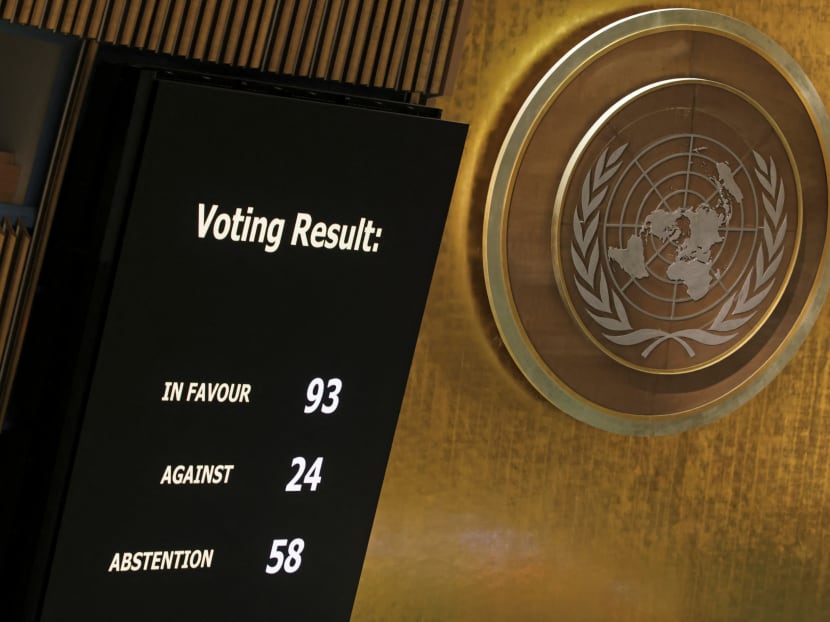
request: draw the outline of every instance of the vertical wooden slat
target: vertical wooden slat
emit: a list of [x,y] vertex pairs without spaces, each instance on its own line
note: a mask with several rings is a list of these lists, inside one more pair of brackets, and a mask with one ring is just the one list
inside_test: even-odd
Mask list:
[[146,40],[157,1],[158,0],[147,0],[137,4],[137,13],[134,17],[128,18],[132,27],[127,44],[132,47],[143,48],[146,46]]
[[153,31],[152,38],[153,43],[152,48],[157,53],[162,52],[166,45],[168,36],[170,31],[170,27],[176,13],[176,8],[179,3],[174,0],[166,0],[163,10],[160,13]]
[[390,55],[386,73],[382,85],[388,88],[395,89],[398,84],[400,76],[408,38],[410,37],[414,10],[418,0],[404,0],[395,30],[394,41],[393,46],[390,51]]
[[114,10],[110,17],[112,24],[112,43],[121,44],[126,24],[127,17],[130,10],[130,5],[128,0],[125,0],[120,3],[120,11],[117,12],[117,18],[116,15],[116,11]]
[[282,3],[278,0],[274,3],[268,2],[263,2],[259,28],[255,37],[248,65],[250,67],[263,70],[270,56],[270,51],[273,37],[276,25],[276,18],[278,14],[278,10]]
[[148,0],[146,4],[146,8],[141,18],[141,24],[134,36],[135,45],[143,49],[147,49],[151,47],[151,39],[156,23],[159,10],[164,8],[161,6],[165,0]]
[[331,41],[331,37],[327,37],[328,28],[330,21],[332,5],[337,3],[333,0],[324,0],[324,5],[321,12],[320,20],[316,27],[315,43],[310,56],[307,73],[308,76],[314,76],[320,64],[320,59],[324,50]]
[[364,1],[356,2],[357,8],[349,28],[348,37],[344,37],[345,44],[344,47],[344,56],[342,73],[338,80],[343,82],[347,82],[349,73],[352,67],[352,62],[354,54],[355,43],[360,34],[360,25],[367,11]]
[[342,4],[342,0],[326,0],[325,12],[321,21],[318,33],[318,42],[315,48],[309,69],[309,76],[318,77],[324,76],[330,56],[335,34],[336,15],[339,11]]
[[102,31],[99,39],[104,42],[114,42],[118,34],[120,20],[126,9],[125,0],[111,0],[107,13],[102,24]]
[[65,33],[71,32],[73,21],[78,9],[79,0],[69,0],[64,2],[59,14],[55,30]]
[[370,76],[366,83],[373,86],[382,83],[388,65],[389,53],[394,42],[394,28],[401,10],[401,4],[400,0],[390,0],[379,35],[379,47],[372,66]]
[[21,23],[26,23],[42,28],[48,6],[48,0],[36,0],[27,6],[25,4],[20,16]]
[[28,4],[30,8],[29,9],[31,12],[32,0],[21,0],[14,3],[14,9],[12,12],[12,20],[16,21],[16,20],[20,19],[20,14],[24,7]]
[[242,42],[247,30],[246,26],[249,20],[249,15],[252,3],[251,0],[238,0],[232,4],[232,10],[228,20],[228,27],[223,46],[223,48],[220,52],[220,62],[227,64],[236,64]]
[[204,58],[207,52],[210,40],[210,27],[217,9],[218,0],[205,0],[202,6],[194,35],[194,44],[191,49],[189,56],[195,59],[199,59]]
[[167,29],[162,49],[166,54],[175,54],[179,48],[187,20],[188,16],[188,10],[191,5],[190,0],[176,0]]
[[417,43],[420,38],[421,20],[423,13],[424,2],[419,0],[414,3],[412,7],[412,13],[409,19],[409,28],[406,33],[406,37],[401,48],[401,53],[396,77],[392,88],[399,91],[407,91],[409,82],[412,65],[410,58],[413,54],[417,54]]
[[16,15],[15,19],[25,23],[29,22],[23,22],[23,16],[25,13],[27,21],[31,15],[33,8],[34,3],[35,5],[35,0],[24,0],[16,4],[15,11]]
[[452,5],[455,3],[451,0],[441,0],[441,8],[436,13],[437,24],[436,29],[431,41],[432,48],[429,56],[422,64],[422,71],[419,80],[419,92],[427,94],[431,94],[431,87],[439,61],[442,57],[442,44],[447,37],[444,36],[448,25],[453,23],[450,18]]
[[413,68],[413,77],[409,90],[413,92],[424,93],[426,85],[426,79],[435,51],[435,44],[444,4],[444,0],[430,0],[430,8],[425,25],[418,55]]
[[56,30],[58,27],[58,22],[66,5],[66,1],[59,1],[57,2],[47,2],[45,8],[46,14],[46,18],[41,21],[39,27],[51,30]]
[[324,40],[324,44],[318,59],[318,67],[315,74],[317,77],[326,79],[330,78],[334,65],[340,34],[348,3],[347,0],[335,0],[331,9],[329,20],[329,25]]
[[35,6],[39,4],[45,4],[46,0],[33,0],[27,1],[23,0],[17,9],[17,22],[24,24],[33,24],[32,19],[35,10]]
[[442,45],[445,51],[436,65],[440,70],[434,72],[430,79],[429,95],[432,96],[446,93],[452,86],[461,54],[463,37],[467,22],[469,18],[470,4],[469,0],[453,0],[452,20],[447,22],[453,24],[442,32]]
[[21,12],[24,2],[31,2],[31,0],[10,0],[2,3],[2,11],[0,11],[0,18],[7,20],[14,23],[18,21],[20,12]]
[[287,52],[283,72],[292,75],[296,75],[301,57],[303,47],[305,42],[311,8],[311,0],[298,0],[296,12],[296,17],[293,23],[287,43]]
[[183,0],[181,8],[181,19],[177,24],[175,30],[171,28],[171,39],[173,46],[173,54],[181,56],[187,54],[195,31],[195,23],[203,0]]
[[48,7],[48,2],[45,0],[36,0],[32,9],[32,16],[29,23],[33,26],[37,26],[39,28],[43,28],[46,21],[46,15]]
[[74,36],[87,37],[90,20],[92,14],[93,4],[92,0],[85,0],[80,2],[70,31]]
[[[30,0],[26,1],[21,1],[16,9],[17,15],[16,19],[23,23],[29,23],[36,0]],[[45,0],[40,1],[45,3]]]
[[382,28],[388,12],[389,0],[376,0],[372,9],[372,13],[370,21],[367,27],[367,34],[361,54],[360,63],[360,72],[355,81],[360,84],[366,85],[371,75],[371,71],[380,48]]
[[239,42],[234,57],[229,63],[238,66],[247,67],[251,65],[257,40],[262,24],[264,12],[264,2],[261,0],[251,0],[246,10],[246,14],[244,22],[244,32],[241,33]]
[[76,34],[76,28],[78,23],[82,18],[82,14],[84,10],[84,6],[87,2],[80,0],[75,0],[74,5],[71,11],[67,11],[67,14],[64,19],[64,22],[60,29],[62,33],[72,34]]
[[99,22],[93,25],[97,33],[95,37],[97,41],[103,41],[105,30],[107,27],[112,9],[112,0],[107,0],[100,14]]
[[127,1],[127,9],[124,14],[117,42],[123,45],[133,45],[133,37],[139,27],[140,20],[145,6],[139,2],[131,2]]
[[17,21],[15,19],[15,14],[19,0],[16,1],[0,2],[0,18],[11,22]]
[[[46,0],[41,3],[36,3],[35,8],[33,8],[32,23],[37,25],[38,28],[47,28],[48,26],[49,17],[55,5],[50,0]],[[37,12],[38,17],[35,16]]]
[[101,38],[108,43],[117,43],[123,29],[124,19],[127,15],[127,4],[126,0],[113,0],[110,12],[104,25],[104,36]]
[[177,33],[176,31],[174,54],[181,56],[189,57],[191,48],[195,45],[195,40],[197,32],[196,28],[201,20],[201,13],[204,0],[186,0],[184,11]]
[[303,43],[306,38],[306,31],[308,27],[311,0],[298,0],[296,8],[295,15],[290,32],[290,37],[287,43],[287,51],[282,69],[282,72],[289,75],[296,75],[298,70],[301,54],[301,50]]
[[172,0],[158,0],[154,11],[154,15],[147,33],[146,43],[145,44],[146,48],[158,52],[162,44],[162,37],[169,20]]
[[83,9],[82,5],[86,3],[81,0],[75,0],[71,9],[67,11],[62,25],[60,29],[62,33],[74,34],[75,26],[80,17],[80,14]]
[[308,76],[312,74],[312,67],[315,61],[319,48],[321,45],[323,20],[329,8],[329,0],[317,0],[310,5],[308,22],[305,32],[304,40],[301,46],[300,55],[297,72],[299,75]]
[[276,19],[275,24],[276,28],[273,33],[270,50],[271,58],[269,59],[268,70],[274,72],[282,72],[288,51],[288,42],[293,25],[296,18],[297,6],[298,0],[285,0],[281,3]]
[[420,0],[415,6],[413,15],[412,24],[402,59],[402,64],[398,82],[396,88],[403,91],[413,91],[415,78],[419,61],[423,52],[428,24],[428,14],[432,10],[433,0]]
[[374,7],[369,7],[362,3],[360,14],[351,38],[344,81],[348,83],[356,83],[361,69],[360,64],[363,55],[362,52],[368,37],[369,25],[373,13]]
[[200,56],[200,60],[208,60],[211,62],[217,62],[220,58],[227,32],[229,12],[232,8],[233,0],[217,0],[215,8],[210,21],[209,26],[205,29],[207,33],[207,40],[204,53]]
[[406,0],[395,0],[383,37],[383,43],[378,60],[378,64],[374,72],[372,83],[373,86],[384,86],[389,73],[392,56],[392,52],[396,44],[405,6]]
[[180,53],[189,58],[193,57],[196,51],[206,5],[211,0],[194,0],[187,17],[184,27],[179,45]]
[[348,67],[349,49],[355,25],[359,17],[359,12],[362,3],[358,0],[346,0],[346,4],[336,42],[335,47],[334,62],[328,78],[332,80],[339,81],[343,80]]
[[273,57],[274,44],[280,16],[284,7],[284,1],[277,0],[277,4],[273,7],[270,17],[263,16],[263,24],[267,24],[266,33],[261,45],[261,53],[259,62],[256,66],[262,71],[267,71]]
[[[213,31],[213,36],[215,41],[218,45],[215,46],[215,57],[212,52],[210,60],[218,63],[222,63],[230,44],[231,39],[238,38],[238,34],[235,34],[233,28],[235,17],[240,0],[230,0],[226,0],[223,4],[223,11],[220,13]],[[243,4],[247,0],[241,0]]]
[[171,53],[174,43],[171,43],[171,39],[173,39],[184,9],[184,2],[181,0],[170,0],[159,31],[156,51],[162,53]]

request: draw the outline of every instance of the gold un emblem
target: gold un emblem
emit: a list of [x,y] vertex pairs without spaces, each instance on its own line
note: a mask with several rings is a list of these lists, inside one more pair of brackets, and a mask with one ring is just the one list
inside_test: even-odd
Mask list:
[[552,403],[578,419],[607,430],[630,434],[668,434],[700,425],[730,412],[764,387],[802,343],[825,297],[827,287],[828,117],[813,86],[788,55],[761,33],[734,19],[701,10],[670,9],[636,15],[603,28],[564,56],[543,78],[521,108],[505,140],[491,181],[484,235],[485,274],[493,313],[504,341],[523,373]]

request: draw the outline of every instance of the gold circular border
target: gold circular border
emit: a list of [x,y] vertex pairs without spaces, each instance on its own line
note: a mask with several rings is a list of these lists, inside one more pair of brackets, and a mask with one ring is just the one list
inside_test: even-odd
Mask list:
[[[593,344],[605,354],[625,367],[642,372],[658,375],[673,375],[694,372],[716,364],[735,352],[752,338],[769,318],[782,297],[794,270],[800,246],[803,218],[802,188],[798,168],[789,144],[777,123],[759,103],[738,89],[723,83],[703,78],[685,77],[657,81],[634,90],[610,106],[591,127],[582,138],[567,164],[558,188],[553,208],[551,245],[553,270],[559,293],[573,319]],[[739,341],[717,356],[697,365],[675,369],[662,369],[636,365],[611,351],[589,331],[583,319],[576,311],[565,281],[566,277],[559,262],[559,238],[565,195],[573,180],[574,169],[592,140],[618,111],[641,97],[665,87],[682,84],[700,84],[722,89],[740,98],[758,111],[771,127],[782,144],[794,176],[797,196],[797,222],[795,242],[785,277],[778,289],[774,300],[755,324]]]
[[710,423],[728,414],[755,396],[779,373],[801,345],[815,322],[830,287],[828,269],[828,246],[830,227],[825,231],[824,244],[814,283],[807,301],[785,338],[772,355],[745,381],[721,397],[691,409],[662,415],[638,415],[612,410],[590,402],[559,381],[532,346],[516,309],[507,272],[505,225],[517,167],[540,120],[561,92],[592,60],[633,39],[658,32],[685,29],[712,33],[741,43],[764,58],[788,82],[808,114],[824,155],[824,169],[830,194],[830,165],[827,146],[830,141],[830,119],[815,88],[791,56],[771,39],[746,23],[724,15],[695,9],[661,9],[628,17],[599,30],[564,55],[538,83],[525,101],[507,133],[496,161],[486,201],[483,238],[483,264],[488,299],[502,339],[518,367],[532,385],[554,405],[577,420],[607,431],[627,435],[650,436],[674,434]]

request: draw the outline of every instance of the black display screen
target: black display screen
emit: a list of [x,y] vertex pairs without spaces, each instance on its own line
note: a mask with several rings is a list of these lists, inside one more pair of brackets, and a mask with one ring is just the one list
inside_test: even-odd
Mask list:
[[108,309],[92,378],[45,598],[42,620],[130,621],[163,620],[347,620],[350,614],[467,128],[439,120],[171,81],[159,80],[152,97]]

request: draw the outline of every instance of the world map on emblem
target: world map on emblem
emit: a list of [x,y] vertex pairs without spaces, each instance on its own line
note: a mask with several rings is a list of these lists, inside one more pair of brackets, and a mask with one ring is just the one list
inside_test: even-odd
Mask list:
[[725,162],[716,162],[715,167],[718,175],[711,177],[717,193],[715,205],[710,205],[710,201],[696,203],[694,199],[689,203],[689,188],[684,188],[681,206],[673,208],[667,200],[661,197],[661,205],[647,215],[638,232],[631,235],[624,248],[608,247],[608,254],[628,275],[635,279],[649,278],[644,247],[644,238],[657,237],[661,252],[667,250],[672,259],[664,274],[670,281],[682,283],[688,296],[696,301],[702,298],[720,278],[721,270],[714,267],[713,247],[723,242],[725,233],[731,222],[734,209],[733,200],[742,208],[743,194],[736,182],[730,166]]
[[794,230],[799,226],[798,183],[789,161],[789,147],[770,120],[736,89],[703,80],[681,80],[653,85],[624,98],[594,128],[580,153],[576,153],[553,229],[559,255],[553,264],[565,267],[558,283],[575,319],[594,343],[613,358],[628,365],[668,373],[683,373],[717,361],[739,349],[759,328],[774,307],[798,249]]

